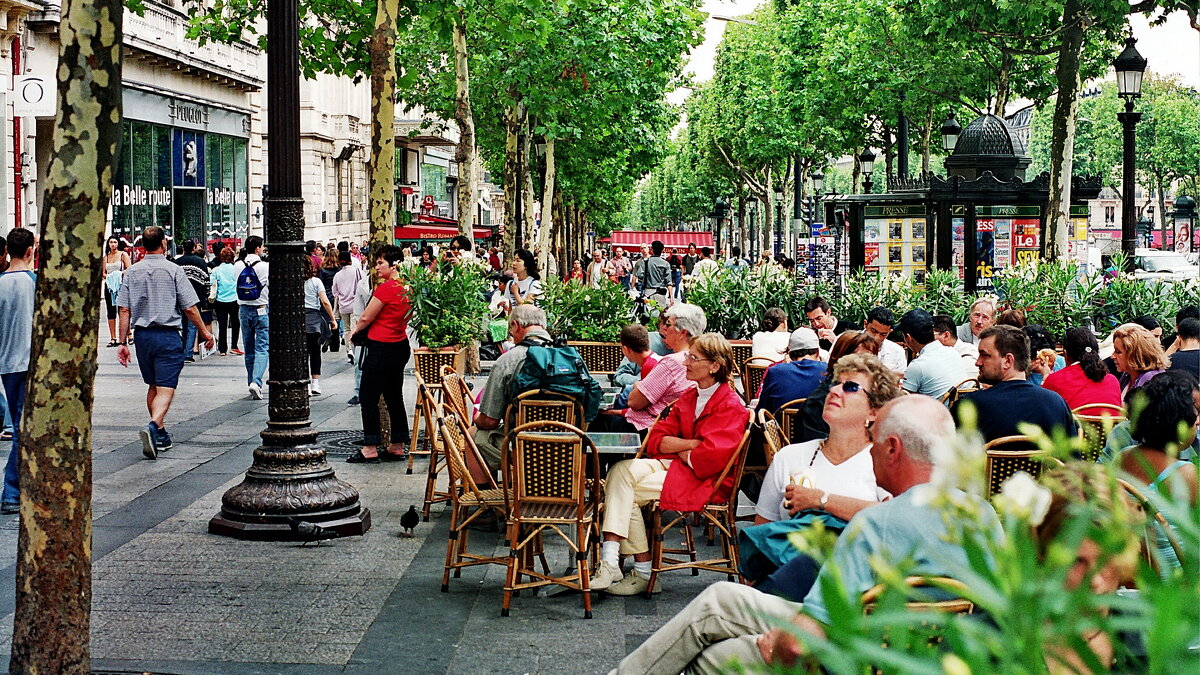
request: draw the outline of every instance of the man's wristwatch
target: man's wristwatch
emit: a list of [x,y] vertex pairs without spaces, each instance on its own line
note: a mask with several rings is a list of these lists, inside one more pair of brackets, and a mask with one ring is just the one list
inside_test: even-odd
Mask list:
[[830,495],[827,491],[822,491],[821,496],[819,502],[819,506],[823,509],[825,508],[828,502]]

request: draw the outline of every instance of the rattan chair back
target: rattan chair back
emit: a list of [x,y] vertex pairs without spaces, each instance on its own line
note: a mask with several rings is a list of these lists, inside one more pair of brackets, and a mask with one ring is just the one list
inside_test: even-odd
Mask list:
[[[1126,420],[1124,412],[1114,413],[1106,409],[1101,414],[1095,415],[1083,414],[1073,411],[1078,425],[1081,442],[1081,458],[1087,461],[1100,461],[1103,450],[1107,443],[1108,437],[1114,427],[1119,423]],[[1097,406],[1081,406],[1078,410],[1093,408]]]
[[733,375],[740,375],[740,366],[749,360],[753,357],[753,345],[751,341],[743,341],[735,340],[730,342],[730,346],[734,357],[731,366],[733,370]]
[[799,430],[798,425],[799,414],[806,400],[805,398],[799,398],[787,402],[781,405],[775,416],[776,419],[788,442],[796,442]]
[[1041,475],[1045,462],[1051,459],[1048,452],[1037,447],[1035,440],[1031,436],[1021,435],[1014,435],[995,439],[987,443],[984,448],[986,457],[986,479],[989,498],[999,493],[1005,480],[1018,472],[1024,471],[1036,479]]
[[1141,550],[1142,556],[1156,572],[1161,569],[1161,562],[1157,554],[1156,530],[1161,530],[1173,551],[1178,561],[1182,564],[1185,559],[1184,549],[1174,529],[1154,504],[1136,487],[1123,479],[1117,479],[1120,485],[1134,502],[1138,509],[1142,511],[1146,518],[1146,526],[1142,535]]
[[462,494],[470,494],[477,498],[481,497],[484,490],[497,487],[494,483],[480,485],[476,482],[468,468],[466,457],[472,454],[481,466],[485,464],[464,421],[447,406],[443,406],[442,414],[437,418],[443,448],[445,452],[450,482],[450,493],[455,500]]
[[520,394],[509,405],[506,415],[506,425],[509,430],[530,424],[545,422],[563,423],[578,428],[584,428],[584,419],[582,406],[576,398],[570,395],[542,390],[531,390]]
[[767,369],[777,362],[765,357],[753,357],[743,362],[740,372],[744,399],[748,406],[755,397],[764,380]]
[[441,367],[442,387],[443,400],[461,419],[469,421],[473,419],[473,396],[462,375],[455,371],[453,367],[447,365]]
[[777,453],[784,447],[789,444],[789,440],[772,414],[765,409],[758,412],[759,424],[763,434],[765,459],[768,467]]

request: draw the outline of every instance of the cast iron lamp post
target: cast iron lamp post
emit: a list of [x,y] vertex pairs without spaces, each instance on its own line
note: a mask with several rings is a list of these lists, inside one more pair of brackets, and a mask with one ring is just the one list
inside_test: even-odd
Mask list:
[[268,0],[268,138],[268,178],[271,189],[265,201],[265,238],[271,252],[269,275],[269,313],[271,323],[268,425],[260,435],[264,443],[253,451],[253,463],[242,482],[223,494],[221,511],[209,521],[209,532],[245,539],[302,539],[288,524],[290,518],[316,522],[342,536],[364,534],[370,527],[370,511],[360,505],[358,490],[336,477],[310,423],[310,396],[304,332],[303,294],[305,226],[300,178],[298,0]]
[[717,197],[714,206],[714,211],[716,222],[715,227],[714,246],[716,247],[715,256],[720,250],[720,234],[723,221],[725,219],[728,208],[727,202],[721,197]]
[[824,186],[824,175],[819,171],[812,174],[811,177],[813,188],[813,207],[812,222],[825,221],[821,212],[821,198]]
[[1135,200],[1136,194],[1135,167],[1135,129],[1143,114],[1134,111],[1134,100],[1140,96],[1143,76],[1148,61],[1135,49],[1136,39],[1126,38],[1125,48],[1113,63],[1116,75],[1119,96],[1125,99],[1125,111],[1117,114],[1123,128],[1122,231],[1122,250],[1126,258],[1126,271],[1132,271],[1136,246]]
[[870,179],[873,172],[874,164],[876,157],[867,147],[859,156],[860,165],[863,176],[863,194],[870,194],[872,189],[872,183]]
[[940,128],[940,132],[942,136],[943,148],[947,154],[952,154],[956,146],[958,136],[962,133],[962,128],[956,121],[954,113],[952,111]]
[[777,257],[780,254],[783,241],[783,208],[784,190],[782,185],[777,185],[774,189],[776,200],[776,213],[774,253]]

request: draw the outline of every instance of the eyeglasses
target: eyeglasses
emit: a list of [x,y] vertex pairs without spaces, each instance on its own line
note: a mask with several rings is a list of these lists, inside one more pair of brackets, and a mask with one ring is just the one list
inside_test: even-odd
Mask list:
[[698,357],[690,353],[686,355],[686,360],[691,363],[708,362],[712,362],[712,359]]
[[847,381],[839,383],[844,393],[851,394],[859,392],[860,390],[866,393],[865,386],[853,380],[847,380]]

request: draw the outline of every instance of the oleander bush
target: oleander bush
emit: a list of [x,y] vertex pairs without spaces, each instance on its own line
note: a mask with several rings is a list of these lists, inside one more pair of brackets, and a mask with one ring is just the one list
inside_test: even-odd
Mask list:
[[575,282],[564,282],[552,277],[543,280],[543,292],[536,303],[547,312],[548,327],[552,335],[572,340],[604,342],[617,342],[621,329],[633,321],[634,301],[620,284],[605,281],[597,288]]

